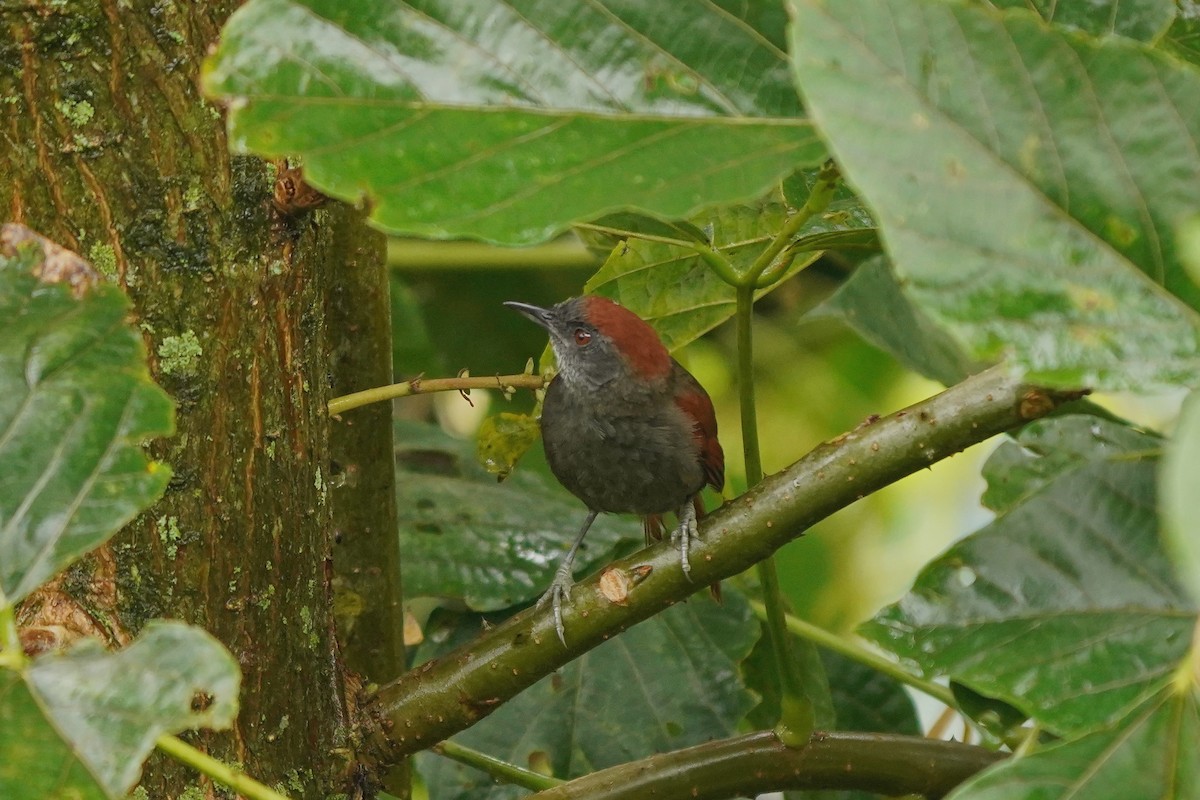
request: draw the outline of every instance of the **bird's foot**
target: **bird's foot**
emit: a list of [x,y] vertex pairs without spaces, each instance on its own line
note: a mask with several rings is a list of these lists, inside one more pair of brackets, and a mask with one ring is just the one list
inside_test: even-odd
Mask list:
[[536,603],[536,607],[541,608],[549,602],[552,606],[556,632],[562,644],[566,647],[565,630],[562,617],[562,605],[564,600],[570,601],[570,590],[574,583],[569,564],[562,564],[557,570],[553,581],[548,589]]
[[685,576],[690,580],[690,568],[689,553],[692,541],[698,538],[698,524],[693,504],[689,502],[679,510],[679,524],[672,536],[672,543],[677,544],[680,550],[681,566]]

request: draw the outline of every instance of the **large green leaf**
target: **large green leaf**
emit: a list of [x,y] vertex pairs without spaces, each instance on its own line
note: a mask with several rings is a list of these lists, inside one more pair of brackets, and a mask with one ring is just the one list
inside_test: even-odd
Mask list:
[[[797,206],[804,204],[816,172],[804,169],[793,176],[756,203],[711,209],[677,223],[657,222],[624,214],[582,227],[594,247],[604,243],[612,250],[600,270],[587,283],[584,290],[612,297],[652,324],[671,350],[678,349],[734,315],[737,291],[714,272],[696,252],[697,243],[688,238],[705,237],[701,247],[711,246],[740,271],[749,267]],[[877,246],[873,222],[857,197],[841,186],[827,209],[806,222],[793,239],[789,248],[799,253],[780,280],[755,294],[759,298],[814,261],[824,249],[844,247],[869,249]]]
[[1195,0],[1177,0],[1178,10],[1176,18],[1161,41],[1162,46],[1194,65],[1200,66],[1200,3]]
[[1057,0],[990,0],[992,5],[1002,8],[1032,8],[1045,19],[1060,25],[1076,28],[1094,35],[1116,34],[1140,40],[1151,41],[1161,36],[1176,16],[1175,0],[1090,0],[1086,2],[1061,2]]
[[907,294],[966,347],[970,357],[988,362],[1011,353],[1039,382],[1135,389],[1197,381],[1200,291],[1180,266],[1173,232],[1176,221],[1200,207],[1200,102],[1200,73],[1153,49],[1117,36],[1098,41],[1048,26],[1033,14],[990,10],[927,0],[789,0],[795,15],[792,38],[797,77],[805,99],[849,181],[861,191],[880,223],[882,236]]
[[906,367],[949,386],[977,370],[980,365],[972,363],[964,354],[961,347],[944,331],[933,324],[923,311],[908,298],[887,259],[881,256],[861,264],[835,294],[813,312],[814,317],[839,316],[865,340],[893,356]]
[[0,339],[0,465],[0,558],[0,589],[10,602],[16,602],[80,556],[104,542],[122,525],[160,496],[171,474],[165,465],[147,460],[140,446],[146,439],[172,431],[173,403],[149,378],[142,339],[127,322],[129,302],[116,287],[101,285],[74,296],[64,284],[44,285],[30,270],[38,260],[32,250],[11,259],[0,254],[0,316],[6,328]]
[[1013,495],[996,521],[951,548],[922,571],[909,595],[864,626],[864,634],[931,675],[948,675],[983,695],[1004,700],[1059,734],[1083,733],[1112,721],[1158,690],[1186,651],[1196,616],[1194,603],[1179,589],[1158,537],[1156,498],[1157,438],[1115,433],[1116,423],[1086,418],[1063,418],[1034,423],[1043,428],[1071,425],[1076,432],[1060,437],[1081,444],[1086,436],[1078,427],[1096,428],[1091,451],[1073,455],[1074,463],[1038,472],[1023,466],[1022,491]]
[[328,194],[353,201],[368,197],[374,222],[388,230],[436,237],[468,236],[515,244],[542,240],[577,220],[628,205],[678,217],[705,205],[753,197],[798,163],[816,163],[824,153],[798,103],[781,46],[783,17],[764,0],[725,6],[698,1],[648,5],[637,0],[527,0],[511,4],[465,4],[436,0],[252,0],[232,16],[202,77],[207,91],[229,103],[232,145],[264,155],[301,155],[307,180]]
[[1113,725],[1080,738],[1046,747],[1029,755],[1004,761],[963,784],[949,796],[949,800],[1135,800],[1197,800],[1200,796],[1200,761],[1195,757],[1200,748],[1200,701],[1194,687],[1167,687]]
[[47,721],[30,687],[16,671],[0,670],[0,749],[5,755],[0,761],[0,789],[9,800],[42,800],[46,798],[77,798],[81,800],[99,800],[108,796],[70,746]]
[[161,735],[198,727],[227,728],[236,716],[240,673],[236,662],[223,646],[202,630],[176,622],[152,622],[131,646],[112,654],[93,640],[84,640],[63,654],[40,657],[22,672],[0,670],[0,795],[8,800],[37,800],[53,798],[123,797],[138,780],[142,764]]
[[[397,497],[400,544],[405,563],[404,588],[406,595],[463,599],[474,611],[494,611],[537,598],[549,585],[559,562],[588,513],[585,506],[551,481],[529,470],[518,470],[502,484],[477,463],[472,443],[453,439],[433,426],[396,421]],[[628,550],[643,537],[640,524],[633,519],[602,514],[593,524],[575,567],[578,576],[612,559],[618,550]]]
[[1096,460],[1127,460],[1131,457],[1155,457],[1161,454],[1164,443],[1158,436],[1090,416],[1080,415],[1063,417],[1051,422],[1036,422],[1022,429],[1015,438],[1000,445],[989,458],[982,471],[988,485],[982,497],[982,504],[999,514],[1011,509],[1068,472],[1086,468]]
[[[747,655],[760,629],[743,597],[728,590],[721,605],[703,596],[672,607],[603,644],[534,685],[455,739],[463,744],[519,765],[546,763],[557,777],[572,777],[620,763],[730,735],[754,701],[739,680],[737,664]],[[469,768],[423,753],[417,761],[437,800],[496,800],[525,796],[524,790],[493,785],[489,777]],[[452,628],[461,637],[479,628],[477,623]],[[437,651],[456,643],[454,639],[437,643]],[[435,628],[430,638],[442,638]]]

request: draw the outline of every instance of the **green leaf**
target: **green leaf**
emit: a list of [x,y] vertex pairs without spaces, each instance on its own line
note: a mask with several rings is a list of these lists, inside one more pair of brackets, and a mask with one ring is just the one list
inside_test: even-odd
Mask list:
[[1047,21],[1098,36],[1113,34],[1150,42],[1161,36],[1176,16],[1175,0],[1090,0],[1086,2],[1060,2],[1056,0],[991,0],[991,4],[1000,8],[1031,8]]
[[[826,208],[808,220],[793,239],[788,249],[796,251],[837,250],[854,250],[877,251],[880,246],[874,220],[863,201],[840,179]],[[789,209],[799,209],[805,205],[823,173],[824,169],[800,169],[785,178],[780,185],[781,195]]]
[[762,0],[727,7],[701,2],[650,4],[628,1],[539,0],[513,5],[468,6],[436,0],[252,0],[232,16],[202,77],[206,91],[230,104],[230,140],[236,148],[266,155],[301,155],[307,181],[329,195],[352,201],[369,198],[374,223],[387,230],[434,237],[467,236],[514,244],[541,241],[577,221],[623,207],[636,207],[668,216],[682,216],[704,205],[752,198],[798,163],[818,163],[824,151],[801,110],[781,46],[783,16]]
[[[693,216],[679,224],[675,236],[664,224],[625,216],[601,220],[596,225],[582,226],[594,245],[606,240],[612,251],[603,266],[585,285],[585,291],[606,295],[634,311],[654,327],[672,352],[733,316],[736,308],[736,290],[711,269],[697,253],[690,231],[704,231],[704,239],[739,271],[746,270],[782,226],[791,212],[789,203],[803,203],[816,171],[804,171],[755,203],[719,208]],[[874,248],[875,238],[872,220],[856,198],[846,191],[840,191],[825,212],[810,219],[794,238],[790,249],[800,253],[780,280],[755,294],[760,298],[817,259],[824,248],[841,247]],[[675,238],[679,244],[638,237],[648,234],[658,238]],[[791,189],[786,201],[783,191]]]
[[43,800],[47,798],[78,798],[82,800],[100,800],[107,795],[75,753],[72,748],[46,720],[36,698],[28,685],[16,671],[0,670],[0,749],[5,755],[0,761],[0,789],[7,800]]
[[[836,653],[821,649],[820,654],[828,680],[837,721],[836,731],[890,732],[921,736],[920,725],[911,698],[902,686],[893,679]],[[879,794],[850,790],[784,791],[783,800],[878,800]]]
[[967,358],[958,344],[906,296],[888,261],[881,256],[861,264],[831,298],[814,310],[813,317],[838,315],[866,341],[895,357],[900,363],[917,372],[949,386],[978,370],[979,365]]
[[1160,46],[1194,65],[1200,66],[1200,3],[1195,0],[1177,0],[1178,12],[1175,19],[1160,42]]
[[1162,515],[1166,545],[1181,580],[1190,591],[1193,598],[1200,601],[1200,529],[1197,525],[1196,502],[1200,494],[1200,397],[1194,391],[1185,404],[1162,465]]
[[898,681],[858,662],[831,651],[820,650],[837,718],[837,731],[886,732],[914,735],[921,735],[920,723],[911,696]]
[[[773,727],[780,722],[782,714],[781,704],[782,700],[781,684],[774,649],[767,635],[764,623],[763,634],[742,664],[742,673],[747,687],[760,697],[759,702],[747,715],[746,720],[755,728],[764,729]],[[833,676],[827,674],[822,651],[809,641],[789,636],[786,641],[786,656],[798,664],[801,681],[800,687],[812,709],[815,730],[840,730],[840,719],[834,703],[831,684]]]
[[1025,427],[1012,440],[1003,442],[989,458],[982,471],[987,487],[982,498],[983,505],[998,513],[1006,512],[1069,471],[1088,468],[1093,461],[1128,459],[1131,455],[1153,457],[1161,453],[1164,443],[1158,436],[1136,430],[1115,422],[1084,415],[1072,415],[1049,420],[1039,420]]
[[1135,389],[1197,383],[1200,292],[1179,264],[1173,232],[1175,219],[1200,207],[1200,117],[1200,74],[1152,48],[1113,36],[1100,42],[1049,27],[1032,14],[994,11],[929,0],[789,0],[795,15],[792,38],[797,80],[844,173],[876,213],[883,239],[908,296],[961,343],[973,360],[993,361],[1010,354],[1037,382]]
[[517,462],[540,438],[540,428],[538,419],[531,415],[502,412],[484,419],[477,434],[477,459],[489,473],[496,475],[498,480],[503,480],[511,474]]
[[[920,734],[920,726],[911,698],[903,686],[893,679],[857,662],[831,651],[817,648],[821,673],[818,680],[827,685],[825,702],[832,702],[832,717],[827,709],[816,708],[818,729],[826,730]],[[772,727],[779,719],[779,690],[773,655],[764,638],[760,639],[742,666],[749,687],[763,698],[760,703],[746,718],[757,728]]]
[[1000,763],[959,786],[947,800],[1122,800],[1137,798],[1160,798],[1164,800],[1197,800],[1200,796],[1200,763],[1194,756],[1200,748],[1200,700],[1194,687],[1181,689],[1170,685],[1112,725],[1075,740],[1061,742]]
[[[1149,436],[1120,451],[1107,423],[1095,422],[1101,429],[1090,451],[1042,470],[1024,469],[1038,478],[1018,477],[1024,490],[1006,499],[1003,512],[995,521],[950,549],[921,572],[910,594],[865,625],[864,634],[930,675],[947,675],[983,695],[1000,699],[1027,713],[1051,732],[1076,735],[1112,721],[1155,692],[1186,650],[1195,620],[1195,606],[1178,587],[1158,537],[1155,488],[1157,463]],[[1067,423],[1076,430],[1059,438],[1081,444],[1078,419]],[[1055,418],[1041,424],[1053,427],[1066,422]],[[996,468],[988,468],[989,480],[996,479]]]
[[161,735],[193,728],[228,728],[236,716],[240,674],[237,664],[220,643],[200,629],[175,622],[151,622],[133,645],[112,654],[94,640],[84,640],[63,654],[40,657],[22,673],[0,670],[0,753],[0,796],[17,800],[48,797],[122,797],[137,783],[143,762]]
[[[739,680],[737,664],[747,655],[760,630],[745,600],[736,591],[727,591],[721,605],[702,595],[672,607],[603,644],[534,685],[471,728],[455,737],[456,741],[512,763],[526,766],[533,760],[548,762],[557,777],[573,777],[612,765],[734,734],[737,724],[754,701]],[[494,800],[524,796],[526,792],[510,787],[491,786],[490,778],[470,768],[423,753],[417,763],[437,800]],[[477,621],[452,628],[461,637],[479,628]],[[449,640],[437,643],[438,651],[455,643]],[[430,639],[443,638],[437,630],[430,631]]]
[[986,732],[1001,741],[1013,736],[1019,737],[1027,733],[1019,730],[1029,718],[1025,713],[1005,702],[983,695],[956,681],[951,681],[950,686],[956,707]]
[[[405,560],[405,595],[463,599],[473,611],[494,611],[536,599],[549,586],[559,562],[588,513],[584,505],[548,479],[530,470],[518,470],[501,485],[477,463],[472,443],[454,439],[431,425],[400,421],[395,423],[398,519],[401,551]],[[642,540],[640,525],[632,518],[603,514],[595,520],[576,564],[576,575],[584,575]]]
[[[617,243],[602,267],[584,286],[585,292],[607,296],[627,307],[653,326],[670,351],[675,351],[733,316],[736,308],[736,290],[717,275],[692,248],[632,238]],[[777,205],[739,206],[720,209],[712,222],[714,248],[741,269],[748,266],[783,219],[786,209]],[[785,280],[816,259],[819,252],[798,257],[788,270]],[[756,297],[763,296],[777,285],[758,291]]]
[[146,458],[140,446],[147,439],[173,430],[173,403],[149,378],[142,339],[128,323],[129,303],[117,287],[105,285],[86,290],[77,299],[64,284],[42,284],[29,270],[36,261],[31,253],[13,259],[0,255],[0,316],[6,327],[0,342],[0,463],[9,466],[0,471],[0,590],[14,603],[78,558],[107,540],[115,531],[163,494],[171,470]]

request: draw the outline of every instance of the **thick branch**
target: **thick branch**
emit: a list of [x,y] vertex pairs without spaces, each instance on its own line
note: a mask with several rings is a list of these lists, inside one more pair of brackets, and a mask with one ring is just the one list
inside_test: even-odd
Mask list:
[[1022,384],[1001,368],[992,368],[908,409],[868,423],[825,444],[707,517],[701,525],[701,539],[693,545],[691,582],[683,575],[677,552],[667,540],[608,566],[603,573],[576,584],[564,613],[567,647],[558,641],[549,609],[530,609],[488,631],[465,646],[425,664],[379,690],[375,704],[393,722],[393,742],[402,754],[423,749],[473,724],[526,687],[619,632],[716,581],[736,575],[765,558],[817,522],[866,495],[973,444],[1047,414],[1079,393],[1052,392]]
[[912,736],[863,733],[817,734],[804,748],[787,747],[770,731],[718,741],[598,771],[531,796],[528,800],[563,800],[585,796],[591,800],[718,800],[773,791],[835,789],[870,791],[893,795],[916,794],[938,799],[974,774],[1003,758],[1003,754],[971,745]]

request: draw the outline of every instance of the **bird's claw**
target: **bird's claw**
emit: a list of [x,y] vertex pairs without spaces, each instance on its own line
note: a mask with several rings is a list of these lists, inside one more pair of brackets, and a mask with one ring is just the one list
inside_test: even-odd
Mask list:
[[694,511],[690,503],[680,512],[680,524],[671,536],[672,544],[678,543],[682,570],[690,582],[690,572],[691,568],[689,558],[689,553],[692,541],[698,537],[698,527]]
[[565,570],[561,567],[556,572],[555,578],[548,589],[536,603],[536,607],[541,608],[549,601],[552,606],[556,633],[562,644],[566,647],[565,630],[562,617],[562,604],[564,600],[570,601],[570,590],[573,584],[573,580],[569,570]]

